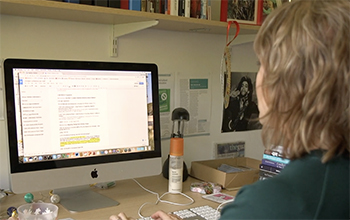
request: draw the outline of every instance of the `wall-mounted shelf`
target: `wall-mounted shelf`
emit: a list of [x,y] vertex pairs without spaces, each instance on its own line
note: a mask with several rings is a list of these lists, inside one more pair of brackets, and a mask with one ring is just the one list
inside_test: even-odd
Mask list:
[[[0,14],[40,18],[63,20],[81,22],[108,24],[124,24],[137,22],[152,21],[157,20],[158,24],[152,28],[175,31],[190,32],[196,32],[214,34],[226,34],[226,30],[227,26],[225,22],[205,20],[199,19],[174,16],[162,14],[145,12],[103,7],[78,4],[43,0],[0,0]],[[246,25],[241,25],[240,35],[249,35],[256,34],[260,26]]]

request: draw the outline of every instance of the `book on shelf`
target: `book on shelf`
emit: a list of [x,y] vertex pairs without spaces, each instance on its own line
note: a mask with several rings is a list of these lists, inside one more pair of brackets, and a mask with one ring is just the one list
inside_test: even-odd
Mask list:
[[80,2],[78,3],[83,4],[90,5],[94,5],[93,2],[93,0],[80,0]]
[[163,12],[161,13],[165,14],[168,14],[169,13],[168,8],[168,0],[161,0],[163,5],[162,8]]
[[212,8],[211,3],[212,5],[212,0],[207,0],[207,4],[206,9],[207,14],[206,19],[208,20],[212,20],[212,16],[211,18],[212,14]]
[[178,10],[178,14],[179,16],[183,16],[184,18],[185,14],[185,0],[179,0]]
[[190,16],[190,17],[194,18],[198,18],[198,20],[201,16],[201,0],[191,0]]
[[160,13],[164,14],[164,0],[155,0],[154,12],[156,13]]
[[220,21],[220,15],[221,1],[219,0],[209,0],[211,1],[210,4],[210,17],[211,19],[209,20]]
[[80,2],[80,0],[62,0],[65,2],[71,3],[75,3],[79,4]]
[[154,5],[152,0],[146,0],[146,12],[152,12],[153,14],[154,10]]
[[129,10],[141,11],[141,0],[129,0]]
[[94,5],[99,6],[101,6],[108,7],[108,0],[94,0]]
[[129,7],[129,0],[120,0],[120,8],[123,9],[127,9],[128,11]]
[[179,0],[167,0],[168,4],[167,5],[168,12],[166,13],[170,15],[178,16],[179,6]]
[[227,20],[227,16],[228,4],[228,0],[221,0],[220,9],[220,21],[226,22]]
[[201,17],[199,18],[203,19],[207,19],[208,18],[208,14],[207,9],[208,3],[207,1],[209,0],[201,0]]
[[147,0],[147,6],[146,11],[148,12],[155,13],[156,11],[156,6],[157,8],[156,3],[157,5],[156,1],[157,0]]
[[178,16],[186,17],[190,17],[190,13],[191,1],[189,0],[178,0],[179,4],[178,5]]
[[[91,5],[107,7],[118,8],[129,9],[129,0],[54,0],[57,1],[73,3],[83,4],[87,5]],[[123,7],[122,5],[123,3]]]
[[142,11],[146,12],[147,10],[147,0],[141,0],[141,11]]
[[121,0],[108,0],[108,7],[117,8],[121,8]]
[[217,0],[54,0],[57,1],[61,1],[89,5],[101,6],[115,8],[125,9],[130,10],[150,12],[166,14],[178,16],[199,18],[202,19],[211,19],[212,12],[211,3]]
[[[191,17],[192,18],[204,19],[208,19],[208,1],[212,1],[210,0],[190,0],[189,3],[190,4],[189,9],[187,16]],[[210,12],[210,9],[209,10]]]
[[185,17],[190,17],[191,9],[191,0],[185,0]]
[[155,3],[154,8],[154,12],[157,13],[161,13],[161,1],[159,0],[155,0],[154,3]]

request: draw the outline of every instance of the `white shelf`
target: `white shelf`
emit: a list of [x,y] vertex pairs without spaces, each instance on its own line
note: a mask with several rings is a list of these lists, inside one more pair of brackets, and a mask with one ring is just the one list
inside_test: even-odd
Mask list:
[[[139,22],[154,21],[158,21],[158,24],[151,27],[156,29],[187,32],[197,32],[211,34],[226,34],[227,26],[225,22],[205,20],[199,19],[174,16],[162,14],[145,12],[103,7],[61,2],[44,0],[0,0],[0,14],[19,16],[63,20],[81,22],[107,24],[123,24]],[[247,25],[240,25],[240,35],[252,35],[257,33],[259,26]],[[233,29],[229,33],[234,33]]]

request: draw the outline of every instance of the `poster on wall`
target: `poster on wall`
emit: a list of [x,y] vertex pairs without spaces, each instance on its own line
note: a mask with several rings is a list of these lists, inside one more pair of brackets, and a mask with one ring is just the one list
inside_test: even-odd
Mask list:
[[[224,90],[224,95],[227,91],[229,94],[229,100],[228,105],[223,104],[223,115],[221,133],[229,132],[245,131],[252,130],[261,129],[261,125],[258,120],[259,115],[259,111],[257,105],[257,100],[255,88],[256,72],[231,72],[231,82],[230,91]],[[226,86],[226,78],[224,84]]]
[[216,159],[231,158],[240,157],[244,157],[245,155],[245,142],[243,141],[240,141],[236,142],[218,143],[215,144],[214,151],[214,158]]
[[176,76],[176,83],[175,87],[176,91],[175,100],[175,106],[184,108],[188,111],[190,116],[190,120],[186,124],[184,130],[185,136],[189,136],[210,135],[210,127],[211,105],[211,87],[209,78],[210,74],[193,75],[189,73],[178,73]]
[[164,139],[170,138],[172,130],[171,112],[174,107],[174,95],[175,85],[174,80],[175,78],[173,73],[166,73],[162,74],[159,74],[159,110],[160,114],[161,134],[161,138]]

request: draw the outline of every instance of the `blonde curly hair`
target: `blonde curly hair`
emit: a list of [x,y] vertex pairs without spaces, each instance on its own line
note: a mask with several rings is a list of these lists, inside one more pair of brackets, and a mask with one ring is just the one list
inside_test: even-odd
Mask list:
[[265,145],[269,149],[279,145],[284,146],[284,154],[292,159],[298,158],[314,149],[321,149],[325,151],[323,162],[328,161],[338,154],[349,154],[349,138],[350,134],[349,123],[350,114],[349,105],[350,67],[350,0],[294,0],[290,3],[286,3],[269,15],[263,23],[256,37],[254,44],[254,49],[261,64],[265,70],[262,82],[262,88],[264,97],[268,106],[268,112],[263,116],[264,124],[262,130],[262,138]]

